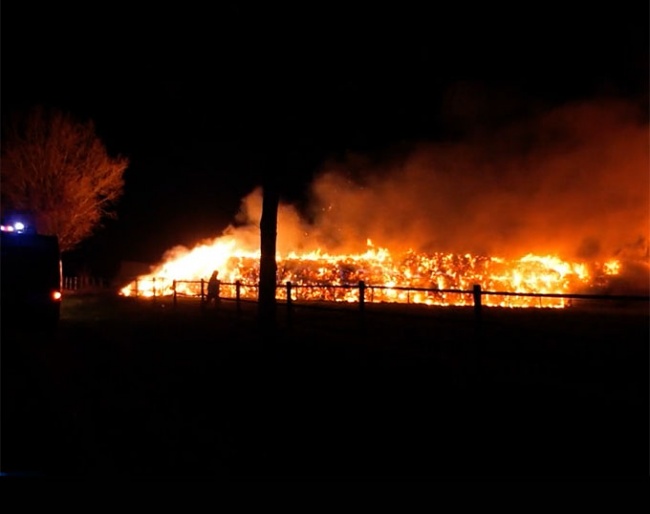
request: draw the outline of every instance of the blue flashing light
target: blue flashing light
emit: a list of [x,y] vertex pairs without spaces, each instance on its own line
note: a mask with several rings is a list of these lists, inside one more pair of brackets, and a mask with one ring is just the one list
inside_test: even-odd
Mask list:
[[33,229],[21,221],[14,221],[9,224],[4,224],[0,225],[0,230],[3,232],[22,233],[33,232]]

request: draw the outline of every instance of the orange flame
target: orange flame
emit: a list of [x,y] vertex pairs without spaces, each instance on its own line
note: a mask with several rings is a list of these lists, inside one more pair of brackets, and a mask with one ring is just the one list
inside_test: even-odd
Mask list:
[[[541,256],[529,254],[517,259],[445,253],[424,254],[410,250],[394,256],[387,248],[377,248],[369,241],[365,253],[332,255],[319,249],[303,253],[293,252],[277,256],[279,285],[292,283],[292,300],[359,301],[358,283],[363,280],[367,288],[365,301],[378,302],[421,303],[431,305],[472,305],[471,289],[477,283],[485,291],[515,293],[567,294],[585,291],[604,277],[620,272],[621,262],[614,260],[603,263],[567,262],[554,255]],[[206,280],[214,269],[219,270],[222,281],[222,296],[234,298],[237,280],[244,286],[240,291],[241,298],[256,298],[259,278],[259,251],[241,250],[234,238],[220,238],[209,244],[203,244],[170,256],[164,262],[121,289],[120,294],[127,296],[164,296],[173,294],[174,288],[179,295],[201,295],[201,279]],[[561,298],[522,297],[506,295],[487,295],[483,304],[494,306],[529,307],[564,307],[568,300]],[[286,289],[280,286],[277,293],[278,299],[286,299]]]

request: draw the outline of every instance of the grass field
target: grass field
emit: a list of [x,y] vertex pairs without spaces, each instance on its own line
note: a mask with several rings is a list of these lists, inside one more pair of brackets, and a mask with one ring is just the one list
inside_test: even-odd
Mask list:
[[284,306],[278,306],[278,330],[272,335],[258,329],[255,304],[223,301],[219,309],[204,309],[195,301],[138,300],[106,295],[66,295],[58,334],[49,337],[37,331],[3,334],[2,471],[55,475],[217,476],[222,477],[330,476],[469,477],[518,476],[648,476],[648,363],[649,321],[647,305],[594,305],[563,309],[484,309],[479,324],[472,308],[455,308],[367,304],[362,318],[356,305],[296,306],[290,318]]

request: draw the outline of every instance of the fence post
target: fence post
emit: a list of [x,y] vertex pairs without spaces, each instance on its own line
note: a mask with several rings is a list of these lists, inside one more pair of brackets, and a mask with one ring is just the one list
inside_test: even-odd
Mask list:
[[287,281],[286,285],[287,319],[287,324],[290,328],[292,324],[292,285],[290,281]]
[[177,282],[175,278],[173,281],[173,308],[176,309],[177,305],[177,291],[176,286]]
[[473,286],[474,309],[477,326],[480,326],[481,322],[481,286],[477,284]]
[[365,297],[365,285],[364,281],[359,281],[358,288],[359,286],[359,303],[360,311],[362,312],[364,311]]
[[364,281],[359,281],[359,316],[362,329],[364,324],[365,302],[365,291],[366,287]]
[[236,284],[236,308],[237,316],[240,317],[241,315],[241,304],[240,300],[241,296],[241,281],[237,280],[235,286]]
[[135,297],[137,298],[139,294],[139,281],[137,277],[135,280]]
[[155,305],[156,301],[156,277],[153,277],[152,282],[153,298],[153,302]]

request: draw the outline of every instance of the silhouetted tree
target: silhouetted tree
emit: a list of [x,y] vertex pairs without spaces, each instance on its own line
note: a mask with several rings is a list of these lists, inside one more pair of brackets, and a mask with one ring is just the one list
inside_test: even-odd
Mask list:
[[259,321],[262,329],[271,335],[276,329],[276,296],[277,274],[276,248],[277,234],[277,217],[279,201],[278,180],[272,170],[265,170],[263,181],[263,194],[262,211],[260,223],[261,250],[260,263],[260,274],[258,306]]
[[128,159],[122,157],[112,158],[96,134],[93,121],[79,122],[67,114],[54,109],[49,110],[39,106],[22,115],[13,117],[3,129],[1,172],[1,193],[3,214],[12,211],[30,212],[39,232],[58,235],[62,251],[69,251],[89,236],[100,226],[103,219],[115,217],[114,204],[123,192],[123,175],[129,164]]

